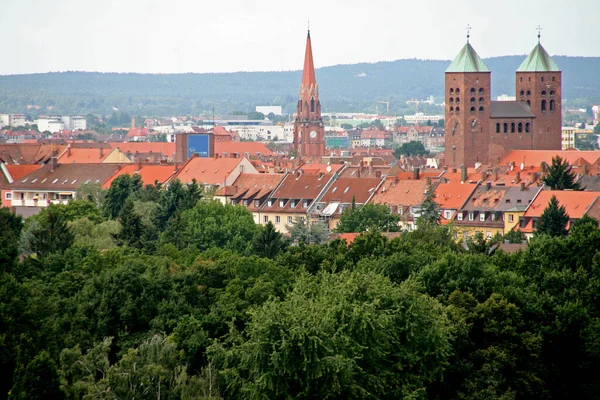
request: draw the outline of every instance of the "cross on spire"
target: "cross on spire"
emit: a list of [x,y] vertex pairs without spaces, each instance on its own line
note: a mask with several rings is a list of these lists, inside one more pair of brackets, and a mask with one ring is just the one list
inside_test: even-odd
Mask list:
[[467,36],[467,42],[469,42],[470,34],[471,26],[468,24],[466,28],[467,32],[466,38]]
[[539,26],[535,29],[538,31],[538,36],[537,34],[538,39],[538,43],[540,42],[541,34],[542,29],[540,25],[537,25]]
[[308,32],[310,32],[310,18],[309,20],[308,18],[307,23]]

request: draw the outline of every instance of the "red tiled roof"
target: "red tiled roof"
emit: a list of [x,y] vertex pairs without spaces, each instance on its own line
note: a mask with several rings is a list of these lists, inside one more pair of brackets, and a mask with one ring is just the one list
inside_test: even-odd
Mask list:
[[553,157],[559,156],[567,161],[568,163],[573,165],[577,160],[581,158],[591,164],[600,158],[600,152],[596,151],[561,150],[513,150],[502,160],[499,165],[508,165],[513,161],[516,168],[522,164],[525,166],[539,166],[543,161],[550,165]]
[[324,195],[320,201],[327,203],[334,201],[338,201],[342,203],[351,203],[354,198],[357,204],[364,204],[373,193],[381,182],[381,179],[375,178],[348,178],[342,177],[333,182],[328,190]]
[[17,180],[43,167],[41,164],[7,164],[6,167],[11,176],[13,180]]
[[379,130],[365,130],[361,132],[361,139],[385,139],[388,134],[387,132]]
[[597,192],[575,191],[557,191],[543,190],[538,195],[531,203],[524,216],[527,217],[540,217],[548,205],[553,195],[556,196],[560,206],[565,206],[566,213],[568,214],[570,219],[578,219],[582,217],[592,205],[600,194]]
[[155,184],[156,181],[163,183],[167,181],[176,171],[175,166],[173,165],[154,165],[142,164],[141,169],[138,163],[126,165],[114,174],[110,179],[105,182],[104,187],[108,188],[118,176],[126,174],[132,175],[136,174],[140,175],[144,184]]
[[435,192],[436,197],[435,200],[439,205],[441,209],[460,209],[465,203],[471,195],[477,186],[476,184],[462,183],[455,181],[447,183],[441,183],[436,187]]
[[237,142],[231,141],[229,142],[215,142],[214,145],[216,154],[222,154],[227,153],[230,155],[237,152],[240,156],[244,156],[245,153],[249,153],[251,156],[256,157],[260,153],[261,156],[272,156],[275,154],[262,143],[256,142]]
[[108,156],[111,152],[111,150],[100,148],[68,148],[58,159],[58,163],[61,164],[82,163],[86,163],[90,164],[95,163],[102,163]]
[[209,158],[193,157],[189,159],[173,177],[173,179],[178,179],[184,183],[192,182],[192,179],[196,179],[199,183],[215,185],[223,185],[227,178],[238,166],[243,158]]
[[171,158],[174,156],[176,149],[175,143],[161,142],[108,142],[112,148],[118,148],[124,153],[128,152],[133,153],[139,152],[140,153],[160,153]]
[[428,183],[424,180],[413,180],[397,181],[392,178],[388,178],[380,188],[371,201],[378,204],[399,205],[418,205],[422,203]]

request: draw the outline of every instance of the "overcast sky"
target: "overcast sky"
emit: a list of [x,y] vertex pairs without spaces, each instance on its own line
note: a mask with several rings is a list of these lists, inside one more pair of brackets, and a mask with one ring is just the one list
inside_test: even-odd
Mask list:
[[433,0],[308,0],[302,1],[272,0],[0,0],[0,35],[3,39],[0,67],[0,74],[7,74],[60,71],[144,72],[155,73],[260,71],[296,70],[301,68],[308,19],[310,23],[316,67],[341,64],[413,58],[428,59],[452,59],[464,44],[467,24],[472,26],[471,43],[482,57],[528,53],[535,46],[538,24],[542,26],[542,43],[551,55],[600,56],[600,36],[598,30],[600,11],[597,0],[505,0],[501,1]]

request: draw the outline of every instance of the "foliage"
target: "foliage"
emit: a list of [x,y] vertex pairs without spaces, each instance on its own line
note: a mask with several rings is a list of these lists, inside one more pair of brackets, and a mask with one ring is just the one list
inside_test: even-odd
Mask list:
[[319,244],[325,242],[329,237],[329,233],[327,228],[324,224],[317,221],[310,222],[303,218],[295,217],[291,225],[285,225],[290,235],[291,241],[303,244]]
[[536,228],[536,234],[547,234],[551,236],[565,236],[567,233],[567,224],[569,220],[569,217],[566,212],[564,205],[560,206],[556,196],[552,196],[546,208],[542,214]]
[[40,257],[44,257],[52,253],[58,252],[58,253],[66,251],[74,242],[74,236],[67,225],[66,218],[60,207],[55,205],[50,205],[39,219],[39,227],[35,230],[31,232],[31,236],[30,249]]
[[120,231],[116,236],[118,243],[127,245],[131,247],[140,248],[141,246],[141,240],[143,231],[142,220],[141,216],[134,211],[134,205],[132,199],[127,199],[122,209],[119,217],[119,221],[122,227]]
[[517,230],[512,230],[505,234],[503,238],[505,240],[509,242],[507,243],[522,243],[522,242],[527,240],[526,236],[525,235],[520,229],[515,229]]
[[0,273],[5,271],[10,272],[15,261],[18,255],[19,239],[23,225],[21,217],[14,214],[7,207],[2,207],[0,210]]
[[375,230],[396,232],[400,230],[398,223],[400,218],[399,215],[391,213],[389,207],[383,204],[377,204],[369,203],[356,208],[353,202],[352,206],[344,210],[336,227],[335,231],[340,233],[349,232],[364,232],[370,230]]
[[279,232],[277,232],[272,222],[270,220],[266,226],[262,227],[254,238],[253,247],[255,254],[262,257],[273,258],[281,251],[285,248],[287,242],[283,239],[283,235]]
[[581,190],[580,186],[576,181],[576,174],[572,171],[572,167],[568,163],[559,156],[552,157],[552,164],[548,168],[543,180],[545,184],[553,190],[564,190],[568,189],[575,190]]
[[137,190],[136,182],[128,173],[123,175],[119,175],[116,179],[114,179],[106,195],[103,207],[104,207],[104,215],[111,219],[115,219],[121,214],[121,210],[129,196]]
[[394,154],[395,158],[400,158],[403,156],[415,156],[428,155],[429,153],[425,148],[422,142],[418,141],[409,141],[411,142],[404,143],[399,147],[395,149]]
[[435,188],[433,185],[429,185],[426,191],[425,197],[419,208],[419,216],[417,220],[417,224],[422,223],[435,225],[439,225],[441,220],[441,213],[440,208],[438,204],[435,200]]

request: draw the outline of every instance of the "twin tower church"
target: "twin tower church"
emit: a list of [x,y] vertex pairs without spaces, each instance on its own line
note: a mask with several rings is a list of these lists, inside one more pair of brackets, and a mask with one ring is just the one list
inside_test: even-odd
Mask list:
[[[463,165],[470,167],[480,164],[495,165],[511,150],[561,150],[561,71],[540,43],[538,33],[538,43],[516,71],[516,101],[491,101],[491,71],[472,47],[467,34],[467,42],[445,72],[445,165],[453,169]],[[314,69],[310,31],[307,38],[303,73],[294,128],[294,141],[293,148],[298,157],[319,158],[325,155],[324,128],[321,115],[321,107]]]

